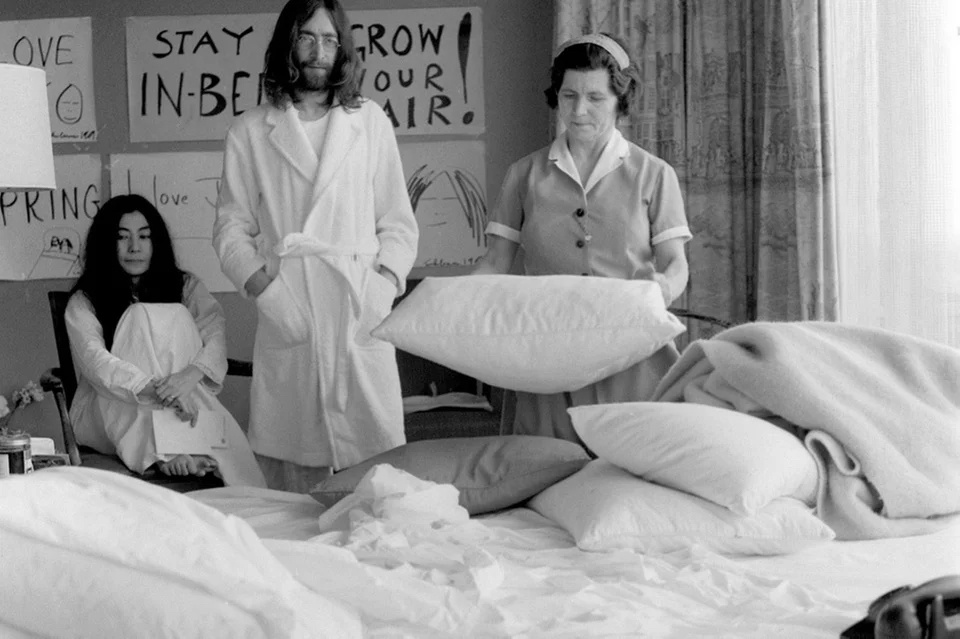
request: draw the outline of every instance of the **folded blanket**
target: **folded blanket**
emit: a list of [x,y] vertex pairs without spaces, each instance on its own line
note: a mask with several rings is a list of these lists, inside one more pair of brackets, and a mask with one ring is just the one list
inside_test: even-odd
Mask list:
[[692,343],[659,384],[652,399],[659,401],[688,401],[716,405],[788,422],[795,427],[821,468],[817,514],[836,531],[838,539],[864,539],[913,535],[937,531],[960,516],[960,350],[922,339],[883,330],[826,322],[755,323],[733,327],[709,339]]

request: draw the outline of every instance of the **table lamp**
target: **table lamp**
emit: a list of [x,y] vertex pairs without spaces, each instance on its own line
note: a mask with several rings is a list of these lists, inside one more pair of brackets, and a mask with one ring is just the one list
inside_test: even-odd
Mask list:
[[0,191],[9,190],[19,191],[50,190],[56,188],[46,83],[46,74],[43,69],[13,64],[0,64]]

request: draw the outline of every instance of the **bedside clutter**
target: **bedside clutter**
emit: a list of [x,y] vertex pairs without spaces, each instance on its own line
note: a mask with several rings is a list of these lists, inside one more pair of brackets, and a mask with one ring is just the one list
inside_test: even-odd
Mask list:
[[499,435],[502,393],[499,389],[479,384],[475,379],[436,363],[397,349],[397,358],[404,404],[404,422],[407,441],[456,437],[469,437]]

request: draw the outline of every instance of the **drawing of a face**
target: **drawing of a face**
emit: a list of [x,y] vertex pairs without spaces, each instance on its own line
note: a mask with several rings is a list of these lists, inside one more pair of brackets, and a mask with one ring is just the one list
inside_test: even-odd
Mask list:
[[123,215],[119,221],[117,239],[117,250],[118,260],[122,268],[130,276],[134,283],[138,282],[140,276],[149,269],[152,256],[152,250],[151,229],[145,217],[139,212],[131,212]]
[[80,121],[83,109],[83,97],[78,87],[70,83],[61,93],[56,102],[56,113],[60,121],[66,124],[75,124]]
[[418,171],[412,181],[415,189],[415,212],[420,232],[418,247],[418,263],[422,265],[469,264],[484,252],[485,240],[482,227],[485,210],[482,194],[467,174],[451,169],[450,170]]

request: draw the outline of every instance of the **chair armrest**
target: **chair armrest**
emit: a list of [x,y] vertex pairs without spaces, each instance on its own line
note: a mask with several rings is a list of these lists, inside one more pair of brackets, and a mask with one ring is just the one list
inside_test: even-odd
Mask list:
[[227,360],[227,375],[250,377],[252,376],[253,363],[249,361],[229,358]]
[[41,375],[40,384],[42,389],[53,394],[60,418],[64,445],[70,460],[70,464],[74,466],[80,466],[82,462],[66,401],[66,393],[60,375],[60,369],[56,367],[47,370]]

